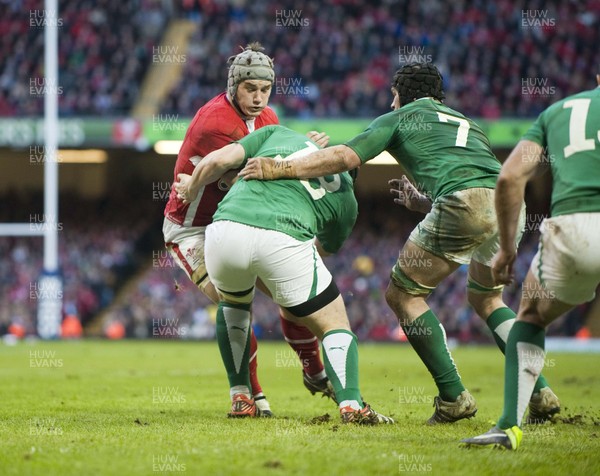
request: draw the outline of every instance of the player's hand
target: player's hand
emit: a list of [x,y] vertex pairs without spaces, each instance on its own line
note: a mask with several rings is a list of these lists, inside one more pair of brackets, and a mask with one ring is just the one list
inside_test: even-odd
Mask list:
[[190,184],[191,186],[191,175],[185,174],[177,174],[177,180],[174,184],[174,187],[177,193],[177,197],[182,200],[184,204],[188,204],[192,202],[197,196],[198,190],[192,190]]
[[261,157],[255,157],[248,160],[245,167],[240,171],[238,175],[246,180],[272,180],[280,177],[276,175],[276,164],[283,162],[281,161],[277,161],[273,158]]
[[407,177],[403,175],[400,179],[391,179],[388,183],[391,187],[390,192],[398,198],[394,198],[394,203],[404,206],[410,210],[424,213],[428,213],[431,209],[432,203],[426,195],[419,192],[415,186],[411,183]]
[[238,174],[239,170],[235,169],[234,170],[230,170],[223,174],[221,178],[218,181],[218,186],[219,190],[224,191],[228,191],[238,179]]
[[497,284],[503,284],[507,285],[512,283],[514,279],[514,272],[513,268],[516,257],[516,250],[508,252],[508,251],[500,249],[495,255],[492,261],[492,274]]
[[319,147],[324,148],[329,144],[330,137],[324,132],[310,131],[305,135],[310,139],[310,140],[316,143]]

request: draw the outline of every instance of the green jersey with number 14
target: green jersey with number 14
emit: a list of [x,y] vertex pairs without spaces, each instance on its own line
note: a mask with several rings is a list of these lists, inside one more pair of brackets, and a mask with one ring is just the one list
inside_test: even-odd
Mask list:
[[545,160],[549,160],[552,173],[553,185],[551,204],[551,215],[555,216],[575,213],[600,211],[600,86],[593,90],[583,92],[566,98],[554,104],[541,113],[536,121],[522,139],[534,141],[547,150]]
[[419,190],[427,195],[433,200],[438,197],[469,188],[494,188],[501,166],[492,152],[487,137],[476,123],[438,101],[431,98],[421,98],[374,120],[365,131],[345,144],[355,151],[363,163],[373,158],[385,150],[391,154],[405,169]]
[[[305,180],[247,181],[239,179],[220,203],[212,221],[226,220],[266,229],[282,232],[302,241],[307,241],[316,236],[325,250],[330,253],[336,253],[351,232],[356,220],[358,207],[354,194],[352,178],[345,172],[340,174],[314,179]],[[248,158],[256,156],[271,157],[284,160],[306,155],[320,148],[305,136],[282,126],[265,126],[237,141],[245,150],[245,163]]]

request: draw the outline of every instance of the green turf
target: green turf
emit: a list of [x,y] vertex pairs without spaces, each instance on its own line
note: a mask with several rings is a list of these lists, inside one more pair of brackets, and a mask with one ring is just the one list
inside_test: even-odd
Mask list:
[[[488,431],[491,421],[499,416],[502,400],[502,360],[493,348],[459,348],[453,352],[464,381],[479,403],[477,418],[447,426],[428,427],[424,423],[429,416],[435,391],[430,377],[410,347],[403,345],[360,345],[362,394],[373,407],[396,418],[397,425],[376,427],[341,426],[335,406],[324,399],[312,396],[302,387],[300,371],[288,347],[278,343],[261,343],[259,353],[262,382],[277,419],[228,420],[225,416],[229,408],[228,390],[216,343],[169,342],[85,342],[21,343],[12,347],[0,345],[1,380],[0,395],[0,474],[79,475],[235,474],[302,475],[476,474],[529,475],[600,474],[600,359],[599,355],[549,354],[544,372],[564,405],[559,423],[526,428],[522,447],[516,452],[459,449],[458,439]],[[315,423],[312,418],[330,414],[330,421]]]

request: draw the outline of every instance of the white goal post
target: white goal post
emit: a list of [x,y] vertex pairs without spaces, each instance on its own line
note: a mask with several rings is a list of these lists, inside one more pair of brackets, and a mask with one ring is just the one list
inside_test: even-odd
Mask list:
[[45,76],[43,81],[44,89],[44,206],[43,223],[0,223],[0,236],[43,236],[44,245],[43,254],[43,271],[34,287],[37,301],[37,332],[42,339],[54,339],[60,337],[60,329],[62,318],[63,292],[62,280],[59,273],[58,240],[59,223],[58,218],[58,140],[59,133],[58,114],[58,28],[59,24],[57,0],[45,0],[44,20],[44,42],[45,46],[44,65]]

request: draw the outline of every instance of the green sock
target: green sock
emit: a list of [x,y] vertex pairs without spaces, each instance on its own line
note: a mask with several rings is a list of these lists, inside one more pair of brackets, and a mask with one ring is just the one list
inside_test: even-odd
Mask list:
[[219,348],[224,365],[226,369],[230,387],[239,386],[246,386],[250,392],[249,366],[250,348],[249,344],[250,336],[250,313],[251,305],[231,304],[221,301],[218,306],[216,325],[216,332]]
[[462,384],[460,377],[447,345],[445,330],[433,312],[429,310],[417,318],[410,324],[401,324],[404,331],[409,341],[433,377],[439,391],[440,396],[444,401],[454,402],[465,388]]
[[[516,315],[509,307],[503,307],[502,308],[496,309],[488,318],[486,322],[500,350],[505,354],[506,341],[515,319]],[[549,386],[544,376],[540,374],[540,375],[534,386],[533,393],[538,393],[543,388]]]
[[336,398],[339,403],[346,401],[355,401],[362,408],[363,404],[360,393],[359,387],[358,364],[358,353],[357,338],[352,332],[344,330],[333,330],[325,333],[322,342],[325,370],[330,381],[334,387]]
[[526,322],[516,321],[509,334],[506,347],[505,384],[504,395],[504,411],[497,425],[502,429],[510,428],[516,425],[520,426],[534,387],[535,380],[543,368],[545,355],[544,354],[545,332],[544,328]]

